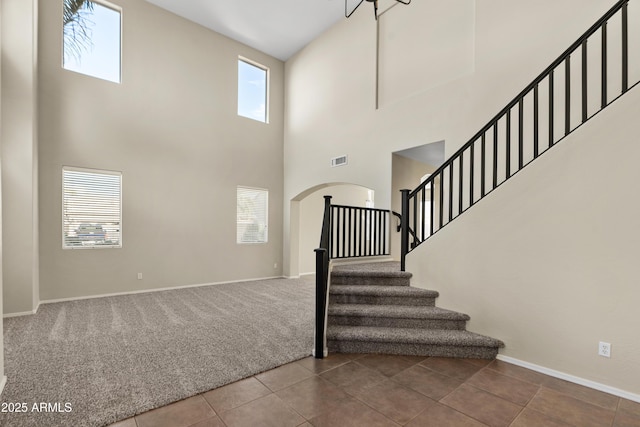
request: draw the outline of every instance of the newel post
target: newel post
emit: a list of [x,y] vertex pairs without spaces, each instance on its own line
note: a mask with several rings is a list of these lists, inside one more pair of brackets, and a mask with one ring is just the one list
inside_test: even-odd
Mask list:
[[404,189],[400,190],[402,195],[401,214],[402,218],[401,219],[401,271],[405,271],[406,265],[406,256],[408,252],[409,242],[409,198],[410,190]]
[[327,279],[325,271],[325,264],[327,261],[327,250],[323,248],[315,249],[316,259],[316,306],[315,335],[314,339],[315,347],[313,353],[314,357],[318,359],[324,358],[326,351],[326,308],[327,288],[326,290]]

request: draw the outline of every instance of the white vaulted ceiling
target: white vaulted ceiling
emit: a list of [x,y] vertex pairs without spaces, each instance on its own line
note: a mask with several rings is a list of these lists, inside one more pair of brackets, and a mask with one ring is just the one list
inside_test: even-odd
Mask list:
[[146,0],[156,5],[279,59],[286,60],[335,23],[344,18],[344,0]]

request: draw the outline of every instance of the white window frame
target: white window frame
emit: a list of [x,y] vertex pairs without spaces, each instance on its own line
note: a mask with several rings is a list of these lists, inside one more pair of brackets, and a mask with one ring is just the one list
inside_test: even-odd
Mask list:
[[268,189],[245,186],[238,185],[236,189],[236,210],[238,206],[238,194],[240,190],[259,191],[265,193],[265,205],[264,209],[265,221],[264,228],[265,226],[264,236],[264,240],[260,241],[246,241],[239,237],[238,230],[240,223],[237,211],[236,214],[236,243],[240,245],[247,245],[266,244],[268,243],[269,229],[269,191]]
[[[238,116],[246,118],[257,121],[261,123],[269,124],[270,108],[269,109],[270,101],[270,71],[269,67],[247,58],[242,56],[238,56],[238,75],[239,73],[239,62],[243,62],[247,64],[255,67],[265,71],[265,112],[264,121],[242,115],[236,112]],[[238,96],[237,104],[239,110],[240,100]],[[239,92],[240,83],[239,78],[237,87]]]
[[[61,223],[62,227],[61,233],[62,239],[62,248],[66,250],[89,249],[118,249],[123,247],[123,229],[122,206],[122,189],[123,181],[122,172],[96,169],[67,166],[63,166],[62,171],[62,189],[61,193],[62,211],[62,219]],[[78,172],[99,175],[119,176],[119,204],[118,208],[119,226],[119,239],[118,244],[111,245],[105,244],[68,245],[65,234],[66,223],[65,212],[65,171]]]
[[122,63],[123,29],[124,25],[123,8],[120,6],[104,0],[87,0],[89,1],[112,10],[118,13],[120,18],[119,50],[118,55],[119,68],[118,73],[118,80],[117,82],[90,74],[65,68],[64,61],[65,54],[64,37],[64,24],[61,29],[62,33],[62,45],[60,61],[61,59],[61,66],[63,70],[79,74],[93,78],[117,84],[122,84]]

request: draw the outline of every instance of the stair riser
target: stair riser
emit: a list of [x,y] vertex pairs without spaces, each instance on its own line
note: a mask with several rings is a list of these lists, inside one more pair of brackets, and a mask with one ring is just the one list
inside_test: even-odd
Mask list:
[[357,304],[380,305],[393,305],[416,306],[435,306],[435,298],[425,297],[388,297],[368,295],[346,295],[330,295],[330,304]]
[[371,317],[349,316],[328,316],[328,325],[359,326],[370,326],[381,327],[404,328],[436,329],[455,330],[465,330],[466,326],[466,321],[462,320],[432,319],[391,318],[385,317]]
[[410,286],[410,278],[396,277],[363,277],[341,276],[331,275],[331,285],[356,285],[389,286]]
[[423,344],[387,343],[370,342],[348,341],[328,341],[328,348],[330,352],[347,353],[358,353],[363,354],[367,353],[418,356],[443,357],[462,358],[495,359],[498,353],[498,348],[490,347],[470,347],[446,346]]

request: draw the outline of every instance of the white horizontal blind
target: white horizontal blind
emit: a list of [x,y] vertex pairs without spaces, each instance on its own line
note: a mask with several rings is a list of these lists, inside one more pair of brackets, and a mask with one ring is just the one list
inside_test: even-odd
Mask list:
[[63,248],[122,247],[121,230],[121,172],[99,171],[65,167],[63,171]]
[[268,190],[243,187],[237,186],[237,243],[266,243],[268,240]]

